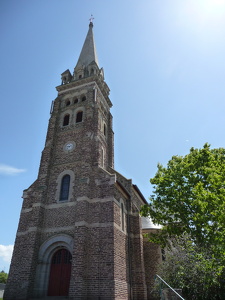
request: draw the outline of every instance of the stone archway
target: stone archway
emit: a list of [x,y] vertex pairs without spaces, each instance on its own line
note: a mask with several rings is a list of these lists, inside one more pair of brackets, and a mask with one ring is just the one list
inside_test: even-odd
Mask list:
[[71,254],[73,253],[73,238],[67,235],[57,235],[52,237],[46,241],[42,244],[39,250],[38,261],[36,272],[34,291],[34,296],[37,297],[42,297],[47,296],[48,292],[49,277],[50,275],[51,265],[52,259],[55,253],[61,249],[63,249],[67,251]]

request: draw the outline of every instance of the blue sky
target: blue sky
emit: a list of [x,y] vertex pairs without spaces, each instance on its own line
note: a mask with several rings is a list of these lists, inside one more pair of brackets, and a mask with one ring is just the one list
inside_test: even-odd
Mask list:
[[1,70],[0,74],[1,110],[0,126],[1,130],[0,165],[0,182],[1,186],[0,201],[1,224],[0,231],[0,270],[8,271],[12,248],[15,238],[22,201],[22,193],[37,177],[41,153],[43,149],[46,135],[51,103],[57,96],[55,87],[61,83],[60,74],[68,68],[73,71],[87,33],[90,15],[94,15],[94,33],[100,67],[104,68],[106,81],[111,90],[110,98],[114,105],[112,109],[115,137],[115,168],[127,178],[132,178],[147,199],[152,191],[149,180],[155,174],[158,162],[165,165],[172,155],[186,155],[191,147],[202,147],[206,141],[214,147],[225,147],[224,131],[225,127],[225,58],[225,0],[104,0],[91,1],[87,0],[9,0],[0,2],[0,32],[1,36],[0,59]]

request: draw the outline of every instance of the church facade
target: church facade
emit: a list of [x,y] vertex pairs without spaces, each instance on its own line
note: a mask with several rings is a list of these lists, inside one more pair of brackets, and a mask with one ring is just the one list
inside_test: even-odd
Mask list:
[[104,71],[99,67],[93,33],[93,23],[90,22],[87,35],[77,63],[72,75],[68,69],[62,75],[62,84],[56,88],[58,94],[52,105],[45,145],[43,150],[37,179],[23,194],[23,202],[9,275],[4,295],[4,300],[24,299],[55,299],[94,299],[98,300],[111,299],[151,299],[151,292],[156,266],[161,256],[159,248],[143,240],[143,232],[159,229],[146,219],[142,220],[139,214],[140,208],[143,204],[147,203],[137,186],[114,169],[114,135],[112,125],[112,117],[110,110],[112,104],[109,98],[109,88],[104,80]]

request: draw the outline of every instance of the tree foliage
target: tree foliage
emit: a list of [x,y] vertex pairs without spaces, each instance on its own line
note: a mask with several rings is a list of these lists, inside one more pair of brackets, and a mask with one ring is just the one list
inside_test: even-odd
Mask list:
[[159,267],[158,273],[167,283],[176,288],[182,288],[182,293],[185,299],[189,300],[214,300],[225,299],[225,282],[224,271],[218,273],[218,260],[211,256],[206,249],[200,249],[197,245],[192,242],[187,234],[184,234],[178,238],[173,238],[172,245],[165,251],[166,255],[166,259]]
[[215,149],[210,149],[210,145],[206,143],[202,149],[197,149],[191,148],[190,153],[185,156],[173,156],[165,168],[159,163],[156,175],[150,181],[154,187],[153,194],[150,198],[150,204],[142,207],[141,214],[144,216],[150,216],[154,223],[164,225],[160,234],[150,236],[152,241],[164,244],[168,241],[168,237],[175,236],[180,236],[185,232],[190,235],[193,242],[200,247],[209,247],[212,251],[213,255],[220,257],[225,256],[225,165],[225,149],[221,148]]
[[7,280],[8,276],[9,275],[2,270],[0,273],[0,283],[4,283],[5,284]]

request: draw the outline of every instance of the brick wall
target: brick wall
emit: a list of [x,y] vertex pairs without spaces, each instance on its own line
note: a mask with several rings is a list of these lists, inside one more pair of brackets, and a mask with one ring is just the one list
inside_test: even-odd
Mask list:
[[[143,249],[145,268],[145,273],[146,279],[147,291],[148,299],[158,299],[158,295],[154,292],[155,276],[157,273],[158,265],[162,262],[162,258],[161,249],[159,245],[152,243],[149,242],[147,238],[144,238],[143,245]],[[149,233],[152,230],[143,230],[143,234]]]
[[[143,243],[139,211],[141,206],[144,202],[143,197],[133,185],[131,181],[112,169],[114,152],[112,122],[112,117],[109,110],[111,103],[108,97],[108,91],[102,80],[95,76],[72,82],[69,84],[58,87],[59,96],[55,99],[53,109],[49,123],[45,146],[42,154],[38,178],[24,193],[24,198],[9,277],[4,296],[4,300],[25,299],[36,297],[44,297],[47,293],[51,259],[57,249],[65,248],[72,253],[72,269],[69,294],[71,300],[76,299],[120,300],[124,299],[143,300],[147,299],[143,253]],[[61,179],[65,174],[69,174],[71,179],[68,201],[59,201]],[[76,124],[76,113],[80,108],[83,112],[83,121]],[[63,127],[63,119],[66,113],[70,114],[69,124]],[[74,148],[70,151],[66,150],[65,146],[68,142],[73,142]],[[102,163],[101,148],[105,148],[104,169]],[[97,96],[94,98],[93,87],[97,88]],[[102,131],[102,121],[106,126],[106,132]],[[87,99],[82,101],[83,95]]]

